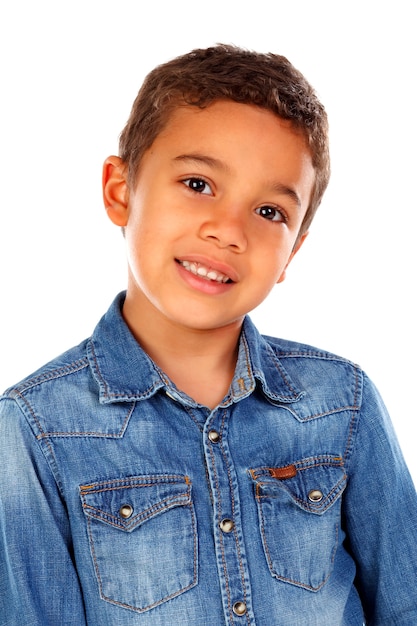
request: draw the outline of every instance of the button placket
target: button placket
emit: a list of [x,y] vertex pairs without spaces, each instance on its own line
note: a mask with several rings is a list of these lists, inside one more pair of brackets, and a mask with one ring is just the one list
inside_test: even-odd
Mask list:
[[228,625],[244,623],[246,626],[251,623],[248,606],[248,599],[250,595],[249,579],[241,534],[238,527],[240,518],[239,511],[239,493],[237,489],[237,481],[234,476],[235,472],[228,446],[227,435],[227,412],[212,414],[211,426],[206,431],[206,442],[205,449],[208,472],[213,496],[213,504],[217,521],[214,531],[216,546],[216,557],[219,576],[222,583],[221,585],[226,622]]

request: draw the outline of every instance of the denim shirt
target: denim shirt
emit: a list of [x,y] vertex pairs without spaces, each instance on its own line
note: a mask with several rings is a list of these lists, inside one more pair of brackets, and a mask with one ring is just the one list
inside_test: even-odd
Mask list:
[[417,495],[380,397],[364,373],[351,362],[308,346],[261,336],[247,317],[242,328],[236,372],[227,397],[212,411],[180,392],[135,341],[121,316],[122,293],[98,325],[93,336],[3,394],[0,404],[1,493],[0,500],[0,625],[4,626],[329,626],[417,626]]

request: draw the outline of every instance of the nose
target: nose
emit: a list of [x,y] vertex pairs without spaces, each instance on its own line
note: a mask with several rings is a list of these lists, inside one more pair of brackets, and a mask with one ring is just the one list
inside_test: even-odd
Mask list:
[[203,239],[211,241],[220,248],[229,248],[236,252],[245,252],[247,245],[246,226],[242,207],[231,207],[230,205],[223,208],[217,206],[210,215],[204,221],[200,227],[200,235]]

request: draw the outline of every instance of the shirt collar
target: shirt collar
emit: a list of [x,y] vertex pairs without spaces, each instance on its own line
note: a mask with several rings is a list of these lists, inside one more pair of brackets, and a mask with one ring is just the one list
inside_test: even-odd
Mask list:
[[297,401],[306,394],[292,379],[277,356],[271,343],[263,336],[259,332],[249,317],[246,316],[242,330],[239,353],[234,382],[238,374],[245,381],[245,371],[247,371],[247,378],[258,381],[260,389],[269,400],[275,403],[289,403]]
[[[116,298],[107,312],[99,322],[87,347],[87,354],[93,374],[99,388],[100,403],[106,403],[147,399],[162,388],[172,397],[192,406],[199,406],[193,400],[177,389],[140,346],[130,331],[122,316],[122,306],[126,295],[123,291]],[[272,403],[287,403],[297,401],[305,394],[292,381],[266,339],[260,335],[250,318],[246,316],[242,330],[235,373],[229,392],[220,406],[227,406],[248,396],[258,387]]]

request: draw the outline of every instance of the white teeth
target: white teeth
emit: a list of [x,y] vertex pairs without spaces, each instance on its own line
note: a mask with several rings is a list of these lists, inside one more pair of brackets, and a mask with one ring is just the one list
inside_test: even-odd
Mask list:
[[196,275],[204,278],[222,283],[228,282],[229,278],[225,275],[214,270],[215,269],[210,269],[198,263],[186,261],[181,261],[181,263],[185,269]]

